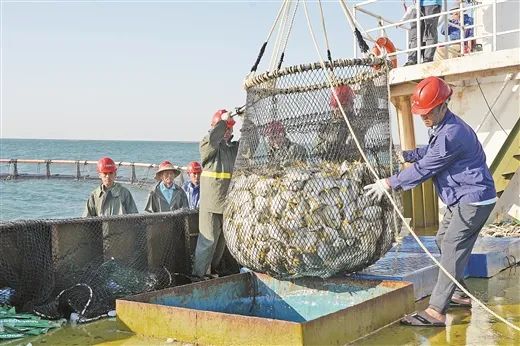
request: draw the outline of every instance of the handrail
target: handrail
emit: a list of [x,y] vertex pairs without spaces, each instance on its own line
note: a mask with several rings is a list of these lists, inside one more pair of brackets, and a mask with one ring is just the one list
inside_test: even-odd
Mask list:
[[[438,13],[425,16],[421,16],[419,2],[415,2],[415,14],[414,18],[405,20],[393,21],[363,7],[378,2],[378,0],[368,0],[353,5],[353,13],[355,18],[358,12],[373,18],[377,22],[377,26],[362,31],[363,36],[371,36],[368,34],[392,28],[395,29],[405,29],[407,36],[410,29],[407,24],[415,22],[417,31],[417,43],[415,48],[397,49],[395,53],[388,53],[388,57],[409,53],[413,51],[417,51],[417,62],[421,64],[422,60],[421,51],[427,48],[440,47],[456,44],[460,44],[461,48],[460,56],[465,55],[463,48],[465,42],[472,41],[478,39],[491,38],[491,51],[497,51],[497,37],[500,36],[520,32],[520,28],[516,28],[508,30],[498,31],[497,26],[497,0],[475,4],[460,4],[460,8],[447,10],[447,1],[443,1],[443,10]],[[464,13],[468,13],[483,8],[492,9],[492,28],[491,32],[483,32],[479,35],[474,35],[470,37],[464,37],[467,29],[481,28],[483,24],[464,25]],[[444,41],[429,45],[423,45],[421,42],[420,28],[422,21],[430,18],[440,18],[439,23],[444,26],[445,31],[444,36]],[[460,39],[456,40],[450,40],[448,33],[448,26],[452,26],[447,19],[452,13],[460,13],[460,25],[457,25],[460,31]],[[356,48],[354,53],[357,58],[358,51]]]

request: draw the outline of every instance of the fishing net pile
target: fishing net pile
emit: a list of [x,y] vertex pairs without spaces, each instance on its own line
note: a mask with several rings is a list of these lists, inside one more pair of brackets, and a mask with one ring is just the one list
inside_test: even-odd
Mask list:
[[0,305],[15,305],[19,311],[31,312],[48,319],[68,318],[73,312],[81,322],[105,315],[115,308],[115,299],[130,295],[160,289],[190,282],[185,276],[191,274],[191,258],[196,241],[198,212],[183,210],[172,213],[141,214],[93,218],[53,220],[37,220],[0,223]]
[[[391,142],[386,81],[387,66],[385,60],[371,59],[338,60],[327,64],[325,70],[318,64],[294,66],[256,76],[246,81],[247,101],[238,156],[228,194],[227,204],[224,215],[224,233],[230,252],[243,266],[281,278],[295,278],[305,276],[328,277],[337,273],[353,272],[368,266],[377,260],[391,247],[392,239],[400,224],[392,206],[386,198],[377,203],[364,196],[363,186],[374,182],[374,178],[363,159],[343,116],[342,109],[348,119],[364,153],[380,177],[388,177],[396,168],[395,152]],[[328,86],[327,73],[331,76],[335,92]]]

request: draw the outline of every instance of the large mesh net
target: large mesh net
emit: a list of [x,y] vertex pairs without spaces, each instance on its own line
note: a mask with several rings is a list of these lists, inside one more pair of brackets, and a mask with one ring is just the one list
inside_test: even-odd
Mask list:
[[69,317],[73,311],[85,320],[102,316],[115,307],[115,299],[125,296],[191,282],[189,278],[198,230],[198,212],[184,210],[171,213],[143,214],[79,219],[22,221],[0,223],[0,304],[11,304],[24,311],[33,312],[50,319]]
[[[364,268],[377,260],[390,248],[394,232],[400,227],[391,205],[386,199],[376,203],[364,196],[363,186],[374,181],[355,143],[340,108],[344,111],[364,152],[380,177],[390,176],[396,161],[390,133],[387,86],[387,63],[382,59],[356,59],[327,62],[325,71],[320,64],[295,66],[257,76],[246,81],[247,99],[238,157],[228,194],[228,199],[224,217],[224,232],[229,249],[238,262],[254,270],[283,278],[307,276],[327,277],[340,272],[351,272]],[[329,86],[326,73],[332,77],[335,93]]]

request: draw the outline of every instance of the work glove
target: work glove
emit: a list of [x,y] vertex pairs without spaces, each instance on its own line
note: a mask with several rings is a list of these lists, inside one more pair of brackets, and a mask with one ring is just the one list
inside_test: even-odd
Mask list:
[[365,196],[375,201],[380,202],[382,198],[385,193],[385,191],[389,191],[392,189],[391,188],[388,183],[386,177],[385,179],[381,179],[377,180],[374,184],[370,184],[364,187],[365,192]]
[[225,112],[227,113],[223,113],[221,116],[221,120],[225,121],[227,122],[229,118],[230,120],[231,116],[230,112]]

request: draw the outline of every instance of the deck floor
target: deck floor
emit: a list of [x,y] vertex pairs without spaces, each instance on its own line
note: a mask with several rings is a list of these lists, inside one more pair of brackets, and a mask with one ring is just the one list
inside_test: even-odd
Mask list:
[[[450,310],[448,316],[448,326],[444,328],[418,328],[402,326],[397,323],[388,326],[362,339],[355,341],[354,345],[504,345],[512,345],[518,342],[519,335],[502,323],[498,322],[479,307],[473,307],[471,311],[459,308]],[[114,319],[95,322],[88,324],[62,328],[44,336],[14,340],[4,345],[14,345],[32,343],[32,345],[181,345],[171,340],[164,340],[139,337],[128,331],[118,329],[117,323]],[[520,325],[520,266],[517,266],[503,271],[490,279],[472,278],[467,279],[467,283],[471,292],[484,301],[490,308],[517,325]],[[427,305],[428,299],[417,302],[417,308],[423,308]]]

